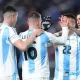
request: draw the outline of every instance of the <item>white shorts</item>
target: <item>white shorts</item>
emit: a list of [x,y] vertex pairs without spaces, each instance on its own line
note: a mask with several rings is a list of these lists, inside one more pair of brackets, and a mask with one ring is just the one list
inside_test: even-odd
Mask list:
[[33,77],[35,78],[25,79],[22,80],[49,80],[49,78],[47,77]]

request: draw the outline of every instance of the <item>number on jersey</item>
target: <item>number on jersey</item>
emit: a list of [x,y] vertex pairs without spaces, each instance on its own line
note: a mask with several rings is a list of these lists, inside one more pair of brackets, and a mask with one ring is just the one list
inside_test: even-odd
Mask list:
[[71,54],[70,49],[71,51],[71,46],[65,46],[64,45],[63,54]]

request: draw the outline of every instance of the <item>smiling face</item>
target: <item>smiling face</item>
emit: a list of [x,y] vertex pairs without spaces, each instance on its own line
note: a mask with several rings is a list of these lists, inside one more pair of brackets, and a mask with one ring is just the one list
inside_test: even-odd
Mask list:
[[69,22],[69,24],[71,27],[75,27],[76,26],[76,22],[75,19],[71,18],[68,18]]
[[80,14],[78,14],[77,17],[77,23],[79,29],[80,27]]

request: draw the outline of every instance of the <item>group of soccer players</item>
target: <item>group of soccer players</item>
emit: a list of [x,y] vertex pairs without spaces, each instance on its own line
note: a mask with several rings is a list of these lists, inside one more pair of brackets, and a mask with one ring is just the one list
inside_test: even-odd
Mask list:
[[[74,16],[75,15],[69,14],[64,14],[64,15],[60,17],[60,19],[59,23],[63,30],[58,33],[53,34],[48,32],[41,29],[41,24],[42,20],[41,18],[41,14],[35,11],[32,11],[32,12],[28,14],[28,17],[27,22],[29,26],[29,29],[26,31],[19,34],[21,35],[17,35],[17,33],[14,27],[17,21],[18,13],[18,12],[14,7],[10,6],[6,6],[3,10],[3,15],[4,19],[2,24],[0,28],[0,80],[18,80],[17,76],[18,74],[17,70],[16,55],[16,48],[17,48],[21,51],[19,51],[22,58],[21,57],[22,65],[22,80],[50,80],[49,59],[48,61],[48,58],[47,47],[50,46],[50,45],[55,47],[55,71],[54,80],[79,80],[80,78],[80,46],[79,29],[77,29],[75,28],[76,24],[76,20]],[[80,14],[78,15],[77,16],[77,23],[79,27],[80,25]],[[60,33],[61,35],[61,36],[59,35]]]
[[56,65],[55,69],[55,73],[54,80],[79,80],[80,78],[80,37],[73,31],[74,29],[78,32],[78,30],[74,28],[76,27],[76,21],[74,16],[70,14],[65,14],[65,17],[66,15],[69,21],[69,24],[68,25],[70,29],[69,28],[69,32],[67,40],[65,44],[66,45],[58,45],[56,46],[55,57],[55,65]]

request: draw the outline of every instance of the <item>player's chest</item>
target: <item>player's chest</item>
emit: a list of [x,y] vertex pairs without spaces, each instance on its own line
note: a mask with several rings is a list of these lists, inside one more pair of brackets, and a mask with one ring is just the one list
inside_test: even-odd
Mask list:
[[79,45],[79,39],[75,36],[76,37],[71,36],[73,37],[69,37],[66,42],[65,45],[65,46],[69,46],[68,45],[72,47],[70,48],[77,48]]
[[60,46],[59,45],[59,50],[62,51],[63,54],[76,54],[76,52],[79,52],[79,48],[80,44],[79,43],[79,39],[75,37],[71,37],[69,38],[68,38],[65,44],[66,45]]

